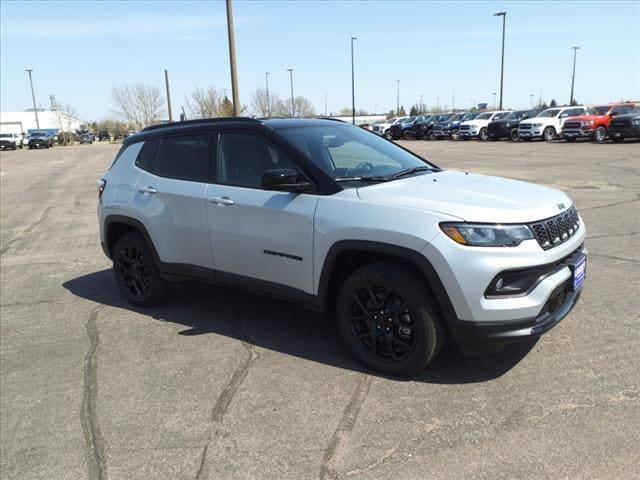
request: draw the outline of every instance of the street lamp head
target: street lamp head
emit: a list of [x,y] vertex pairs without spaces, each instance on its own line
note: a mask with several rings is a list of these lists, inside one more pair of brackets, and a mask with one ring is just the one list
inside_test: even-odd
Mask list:
[[353,40],[357,40],[359,38],[355,37],[352,36],[351,38],[352,42]]
[[292,68],[288,68],[287,71],[291,72],[294,70]]
[[578,46],[571,47],[575,50],[580,49],[580,47],[579,46]]
[[497,12],[499,13],[495,13],[494,16],[506,16],[507,12]]

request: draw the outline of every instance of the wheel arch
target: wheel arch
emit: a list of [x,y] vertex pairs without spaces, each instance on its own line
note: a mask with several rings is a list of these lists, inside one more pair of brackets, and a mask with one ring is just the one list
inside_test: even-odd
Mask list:
[[108,257],[112,258],[113,249],[119,238],[123,235],[130,232],[136,232],[141,234],[150,250],[157,265],[162,264],[152,239],[143,223],[134,218],[120,215],[108,215],[105,220],[104,225],[104,235],[105,241],[104,250]]
[[457,319],[454,309],[448,294],[439,276],[430,261],[418,251],[408,248],[380,242],[356,240],[344,240],[336,243],[330,248],[325,259],[320,276],[317,296],[318,306],[328,313],[335,309],[335,304],[340,287],[344,281],[352,272],[361,267],[371,263],[388,260],[398,261],[408,266],[425,279],[434,297],[447,324]]

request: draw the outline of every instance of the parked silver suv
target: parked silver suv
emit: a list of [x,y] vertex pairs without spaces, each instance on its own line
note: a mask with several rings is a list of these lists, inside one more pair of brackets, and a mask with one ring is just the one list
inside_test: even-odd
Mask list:
[[279,120],[223,119],[192,121],[151,127],[126,139],[113,164],[99,182],[99,218],[103,251],[113,260],[115,276],[124,296],[134,305],[153,306],[165,298],[176,280],[197,279],[283,297],[336,316],[342,337],[354,355],[369,367],[393,375],[410,375],[425,367],[439,352],[447,336],[463,346],[494,346],[535,337],[555,326],[573,308],[582,290],[586,268],[585,227],[572,201],[561,191],[512,180],[443,169],[379,136],[342,122],[327,120]]

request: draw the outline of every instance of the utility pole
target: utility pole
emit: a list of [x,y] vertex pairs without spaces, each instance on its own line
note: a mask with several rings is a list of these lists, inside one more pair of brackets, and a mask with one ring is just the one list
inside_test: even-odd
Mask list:
[[170,90],[169,83],[168,70],[164,69],[165,80],[166,88],[166,92],[168,111],[168,119],[171,124],[172,121],[172,112],[171,103]]
[[328,115],[327,104],[327,93],[325,90],[324,95],[324,103],[325,109],[324,107],[325,113],[325,117],[329,116]]
[[455,111],[455,90],[453,90],[452,95],[452,111]]
[[494,111],[496,107],[496,94],[498,93],[494,92],[493,93],[493,107]]
[[399,111],[400,105],[399,95],[400,89],[399,91],[400,84],[400,80],[396,80],[397,84],[397,103],[396,116],[399,117],[400,115]]
[[32,76],[33,69],[27,69],[26,72],[28,72],[31,90],[33,105],[35,115],[36,125],[37,129],[40,130],[40,128],[38,114],[35,97],[34,89],[33,85]]
[[355,124],[355,92],[354,59],[354,40],[357,40],[357,37],[351,36],[351,53],[352,87],[352,124],[356,125]]
[[296,117],[295,116],[295,106],[294,102],[293,83],[293,79],[292,74],[293,70],[294,69],[290,68],[286,70],[290,73],[290,80],[291,98],[292,118]]
[[420,97],[420,114],[422,114],[424,113],[423,102],[423,94],[421,94]]
[[231,79],[232,87],[233,109],[233,116],[238,118],[240,109],[239,98],[239,94],[237,82],[236,62],[235,43],[234,25],[233,21],[232,0],[226,0],[227,25],[228,29],[229,52],[230,60]]
[[502,16],[503,20],[502,43],[501,71],[500,80],[500,98],[499,109],[502,110],[503,106],[503,85],[504,63],[505,37],[505,32],[506,16],[507,12],[499,12],[493,15],[496,16]]
[[530,94],[530,109],[533,109],[533,99],[534,95],[532,94]]
[[576,59],[577,51],[580,47],[576,46],[572,47],[574,51],[573,68],[571,87],[570,101],[569,105],[572,106],[574,103],[574,83],[575,77]]
[[55,96],[52,94],[50,94],[50,110],[55,111],[57,111],[57,106]]
[[271,73],[267,72],[265,73],[266,83],[266,90],[267,110],[267,116],[270,117],[271,113],[270,103],[269,92],[269,85],[268,78],[270,74]]
[[439,107],[439,97],[437,97],[436,107],[436,111],[438,114],[440,110]]

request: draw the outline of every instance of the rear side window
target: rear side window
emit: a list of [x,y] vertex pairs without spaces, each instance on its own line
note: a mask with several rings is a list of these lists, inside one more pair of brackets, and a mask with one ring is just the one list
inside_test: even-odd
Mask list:
[[136,164],[141,168],[157,175],[165,177],[191,181],[206,182],[211,181],[213,165],[209,147],[209,134],[194,134],[168,137],[161,139],[154,139],[146,142],[137,159]]
[[118,153],[115,158],[110,168],[111,169],[115,166],[117,162],[131,164],[138,156],[143,144],[142,142],[138,142],[129,145],[125,147],[123,146]]

